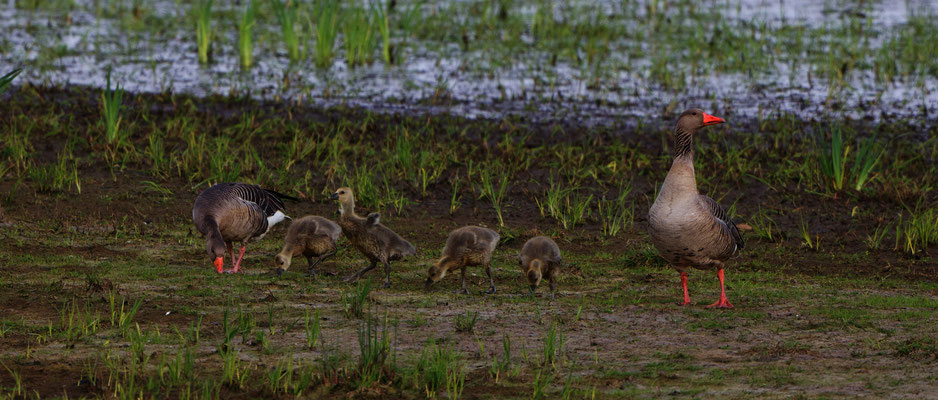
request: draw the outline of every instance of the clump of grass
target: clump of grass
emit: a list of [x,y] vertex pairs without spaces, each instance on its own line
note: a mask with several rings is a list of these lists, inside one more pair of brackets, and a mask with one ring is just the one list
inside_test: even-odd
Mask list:
[[508,189],[509,176],[507,171],[501,170],[493,174],[487,171],[481,172],[480,198],[488,198],[493,207],[496,212],[497,217],[500,226],[504,226],[503,211],[503,201]]
[[630,183],[620,188],[619,192],[615,199],[607,199],[604,197],[597,202],[597,212],[600,219],[602,230],[602,234],[607,237],[615,237],[625,228],[632,225],[634,220],[634,213],[635,209],[634,204],[627,201],[627,197],[631,192],[632,188]]
[[810,232],[809,228],[803,217],[802,217],[799,230],[802,241],[802,246],[804,246],[814,250],[819,250],[819,236],[815,235],[813,238]]
[[923,358],[931,358],[938,359],[938,339],[931,337],[913,337],[897,343],[894,346],[898,355],[906,357]]
[[238,47],[240,58],[241,66],[245,68],[250,68],[253,63],[253,51],[252,30],[256,22],[256,16],[257,0],[249,0],[242,13],[238,23]]
[[446,390],[448,397],[454,399],[461,396],[466,374],[463,367],[460,354],[448,347],[442,347],[432,343],[422,353],[415,366],[415,386],[425,392],[428,398],[435,398],[441,389]]
[[11,83],[22,71],[22,69],[17,68],[1,77],[0,78],[0,93],[4,92],[8,88]]
[[28,171],[29,177],[36,186],[37,191],[49,193],[65,191],[73,185],[79,194],[81,193],[81,185],[78,173],[78,162],[71,156],[71,151],[67,149],[63,149],[59,154],[56,162],[46,165],[33,165]]
[[381,38],[382,60],[388,65],[392,64],[390,34],[390,26],[385,4],[381,1],[375,1],[371,3],[371,12],[373,24],[376,25]]
[[[896,238],[897,242],[901,240],[903,249],[910,254],[917,255],[925,252],[929,245],[938,243],[938,212],[933,208],[925,210],[918,206],[911,214],[907,221],[903,224],[901,220],[897,226]],[[898,242],[896,248],[899,248]]]
[[123,138],[120,132],[120,125],[122,118],[120,114],[122,109],[122,99],[124,92],[119,83],[115,83],[114,89],[111,86],[111,71],[109,68],[106,75],[106,89],[102,94],[103,115],[105,126],[105,143],[110,146],[118,144]]
[[297,33],[297,24],[300,7],[299,2],[292,0],[271,0],[271,3],[281,28],[282,37],[289,59],[293,62],[301,60],[304,55],[300,45],[302,36]]
[[213,0],[199,0],[198,3],[192,5],[191,10],[196,22],[196,36],[198,56],[199,62],[204,64],[209,62],[212,44],[214,37],[214,32],[211,21],[211,12]]
[[368,387],[372,384],[394,376],[395,370],[388,319],[385,315],[383,329],[379,329],[373,318],[367,318],[359,323],[358,338],[360,349],[360,358],[358,369],[358,387]]
[[463,314],[458,314],[455,318],[455,329],[458,334],[463,332],[467,333],[472,332],[476,323],[478,316],[477,312],[468,311]]
[[830,130],[830,140],[826,140],[821,132],[818,135],[819,147],[821,151],[819,156],[820,168],[830,187],[836,193],[842,191],[846,182],[846,170],[847,158],[850,150],[850,146],[844,144],[842,128],[835,126]]
[[359,281],[355,287],[355,288],[349,290],[343,297],[344,311],[347,318],[361,318],[364,316],[365,308],[368,302],[369,294],[372,287],[371,279],[366,281]]
[[552,367],[556,367],[556,363],[561,360],[564,342],[564,336],[556,324],[552,323],[549,326],[544,338],[543,359],[543,366],[549,365]]
[[501,356],[493,359],[493,362],[489,372],[491,376],[495,379],[495,383],[497,384],[502,373],[507,372],[511,365],[511,343],[510,338],[507,334],[503,336],[503,352]]
[[858,141],[857,146],[857,152],[854,160],[854,164],[851,173],[854,179],[855,183],[854,187],[856,191],[861,191],[865,184],[873,177],[872,173],[886,149],[878,148],[875,141],[875,137],[863,139]]
[[376,23],[372,14],[366,12],[361,2],[356,1],[351,3],[346,10],[342,25],[346,50],[346,58],[347,62],[350,67],[371,62],[373,50],[375,46],[376,33],[373,27]]
[[308,349],[311,349],[318,345],[321,328],[320,315],[318,310],[314,313],[311,314],[307,309],[304,317],[305,337]]
[[334,55],[335,43],[339,28],[340,18],[340,4],[338,0],[323,0],[317,2],[314,11],[316,27],[316,52],[314,57],[316,66],[320,68],[325,68],[330,66]]

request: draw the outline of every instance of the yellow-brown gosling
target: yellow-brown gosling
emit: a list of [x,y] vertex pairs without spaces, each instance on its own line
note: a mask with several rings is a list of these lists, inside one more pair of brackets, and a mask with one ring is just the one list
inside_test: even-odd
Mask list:
[[555,289],[555,280],[559,275],[560,270],[562,266],[562,258],[558,245],[551,239],[544,236],[537,236],[530,239],[524,244],[518,257],[519,263],[523,273],[529,280],[532,296],[543,277],[548,280],[552,298],[554,297]]
[[490,263],[493,252],[500,240],[499,234],[491,229],[475,226],[466,226],[452,231],[449,235],[440,259],[429,268],[425,287],[428,291],[432,283],[438,281],[444,277],[447,272],[456,269],[461,269],[462,279],[462,290],[466,295],[470,294],[466,285],[466,267],[470,265],[480,265],[484,267],[490,281],[490,287],[486,293],[493,294],[496,290]]
[[371,213],[365,219],[355,214],[355,205],[353,192],[350,188],[344,187],[336,190],[330,198],[339,201],[340,216],[338,221],[343,233],[352,245],[356,248],[370,261],[370,265],[345,279],[345,281],[353,281],[358,279],[365,273],[376,267],[379,262],[383,264],[386,276],[384,287],[390,287],[390,261],[398,260],[417,253],[415,247],[391,230],[380,223],[380,213]]
[[279,254],[275,256],[276,271],[279,276],[289,268],[293,257],[302,255],[306,257],[309,267],[309,274],[312,276],[316,274],[315,266],[336,253],[336,244],[342,231],[339,225],[328,219],[318,216],[305,216],[293,221],[288,229],[283,247]]

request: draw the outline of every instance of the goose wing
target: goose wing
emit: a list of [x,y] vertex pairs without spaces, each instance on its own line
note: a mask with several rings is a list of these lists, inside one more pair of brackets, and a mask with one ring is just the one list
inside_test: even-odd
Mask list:
[[711,215],[723,224],[729,234],[732,238],[737,250],[744,248],[744,241],[735,223],[728,216],[725,210],[713,199],[705,195],[699,195],[699,199],[705,210],[709,211]]
[[257,204],[267,217],[273,216],[278,211],[285,213],[283,198],[291,199],[290,196],[283,195],[274,191],[262,188],[256,185],[237,183],[239,184],[232,184],[234,193],[241,199],[245,201]]

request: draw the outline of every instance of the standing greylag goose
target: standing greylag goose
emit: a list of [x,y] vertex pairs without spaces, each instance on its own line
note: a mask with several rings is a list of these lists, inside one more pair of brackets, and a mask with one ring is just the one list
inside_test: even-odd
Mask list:
[[679,272],[684,292],[684,299],[681,305],[691,304],[688,292],[686,268],[716,269],[721,289],[720,299],[709,307],[732,308],[725,294],[724,279],[724,262],[745,246],[738,229],[720,205],[710,197],[699,194],[696,184],[693,157],[693,136],[699,128],[724,122],[721,118],[709,115],[698,109],[691,109],[684,112],[678,120],[673,136],[674,145],[673,152],[674,160],[657,197],[648,214],[649,230],[652,241],[661,256]]
[[554,296],[555,288],[555,278],[557,277],[562,266],[562,258],[558,245],[551,239],[544,236],[537,236],[530,239],[524,244],[518,257],[518,260],[524,274],[527,278],[530,284],[532,296],[543,277],[548,280],[552,298]]
[[380,261],[384,266],[386,277],[384,287],[390,287],[390,261],[398,260],[417,253],[414,246],[391,230],[380,223],[380,213],[371,213],[364,219],[355,213],[354,195],[350,188],[344,187],[339,189],[330,196],[331,199],[339,201],[340,216],[338,221],[343,233],[352,245],[360,251],[370,261],[370,265],[345,279],[346,282],[356,280],[375,267]]
[[[259,240],[268,232],[271,227],[289,217],[284,212],[284,205],[282,199],[296,200],[296,198],[265,189],[255,185],[240,183],[219,183],[201,192],[196,199],[192,211],[193,221],[199,232],[206,236],[208,251],[214,262],[217,273],[228,272],[241,272],[240,264],[246,249],[245,243],[250,240]],[[233,263],[233,270],[223,271],[223,259],[226,248]],[[233,258],[232,242],[240,242],[242,246],[237,260]]]
[[[284,245],[281,251],[275,258],[275,263],[278,267],[276,271],[279,276],[290,267],[292,257],[302,255],[306,257],[308,262],[310,275],[316,275],[315,266],[336,252],[336,244],[342,231],[339,225],[328,219],[318,216],[305,216],[292,222],[287,232]],[[312,261],[315,256],[317,261]]]
[[462,281],[462,290],[466,295],[470,294],[466,285],[466,268],[470,265],[483,265],[490,280],[490,287],[486,293],[493,294],[496,290],[490,263],[493,251],[499,243],[500,237],[498,233],[491,229],[475,226],[466,226],[452,231],[449,235],[440,260],[433,264],[428,271],[428,277],[425,283],[425,289],[429,289],[432,283],[441,280],[449,270],[461,269]]

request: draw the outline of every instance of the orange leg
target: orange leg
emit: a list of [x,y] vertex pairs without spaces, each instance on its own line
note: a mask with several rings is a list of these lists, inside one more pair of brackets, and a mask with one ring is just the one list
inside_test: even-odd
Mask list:
[[[242,245],[241,249],[240,249],[238,258],[237,259],[234,263],[233,269],[224,272],[229,273],[239,273],[243,272],[240,268],[240,264],[242,260],[245,253],[246,247],[245,245]],[[233,256],[232,257],[234,260]]]
[[722,268],[720,268],[717,273],[720,281],[721,291],[720,300],[706,307],[709,308],[714,307],[717,308],[732,308],[733,306],[728,300],[725,293],[724,278],[724,272]]
[[688,290],[687,285],[687,276],[686,272],[680,272],[680,276],[684,294],[684,299],[682,303],[680,302],[676,304],[683,306],[687,305],[692,304],[690,299]]

